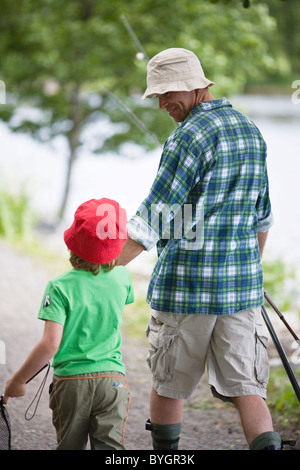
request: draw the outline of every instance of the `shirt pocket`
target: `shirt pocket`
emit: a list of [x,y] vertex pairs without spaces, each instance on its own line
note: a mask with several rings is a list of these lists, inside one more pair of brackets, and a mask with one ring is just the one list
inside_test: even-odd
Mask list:
[[267,350],[268,344],[268,338],[259,332],[259,329],[256,329],[255,337],[256,343],[255,369],[256,378],[259,383],[264,387],[266,387],[269,379],[269,362]]

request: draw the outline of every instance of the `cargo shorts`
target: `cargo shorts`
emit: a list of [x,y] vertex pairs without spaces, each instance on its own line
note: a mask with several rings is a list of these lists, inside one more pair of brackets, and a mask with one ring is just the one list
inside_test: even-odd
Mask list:
[[265,334],[260,307],[228,315],[215,315],[193,314],[187,315],[153,311],[148,323],[146,334],[150,344],[147,361],[152,373],[152,387],[159,395],[172,398],[181,399],[190,398],[207,368],[208,380],[213,395],[224,401],[231,401],[231,397],[236,397],[248,395],[258,395],[266,399],[266,389],[269,378],[269,363],[267,351],[268,339]]

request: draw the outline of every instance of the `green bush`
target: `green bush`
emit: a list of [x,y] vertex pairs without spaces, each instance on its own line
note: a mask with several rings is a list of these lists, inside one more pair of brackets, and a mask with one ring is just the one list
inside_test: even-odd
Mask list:
[[276,259],[269,260],[263,260],[264,288],[280,310],[284,311],[289,310],[296,306],[293,304],[297,294],[297,281],[295,271],[293,267],[286,264],[282,259]]
[[284,369],[283,368],[275,369],[271,369],[270,377],[268,387],[268,405],[274,414],[280,422],[280,424],[289,427],[293,427],[299,423],[300,419],[300,409],[298,400],[294,390]]
[[14,195],[7,191],[0,191],[0,237],[13,241],[23,240],[31,234],[34,221],[34,217],[32,213],[27,195],[23,192],[17,195]]

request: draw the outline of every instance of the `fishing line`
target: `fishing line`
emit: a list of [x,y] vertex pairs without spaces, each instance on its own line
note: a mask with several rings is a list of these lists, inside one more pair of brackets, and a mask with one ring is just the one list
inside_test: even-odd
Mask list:
[[[42,394],[45,384],[46,383],[50,368],[50,364],[49,362],[43,366],[36,374],[29,379],[26,383],[27,384],[37,376],[41,371],[47,367],[47,370],[43,379],[32,401],[25,412],[25,419],[28,421],[32,419],[35,416]],[[35,401],[37,398],[37,401],[33,412],[31,416],[28,417],[28,414],[31,407]]]
[[138,128],[144,132],[146,132],[161,148],[161,144],[156,137],[147,127],[135,114],[124,102],[113,93],[106,88],[104,88],[105,93],[124,109],[128,114],[132,121],[136,124]]
[[125,15],[124,14],[120,16],[120,18],[131,37],[137,49],[136,56],[139,60],[143,60],[144,59],[148,61],[149,61],[149,58],[146,52],[134,31],[127,20]]

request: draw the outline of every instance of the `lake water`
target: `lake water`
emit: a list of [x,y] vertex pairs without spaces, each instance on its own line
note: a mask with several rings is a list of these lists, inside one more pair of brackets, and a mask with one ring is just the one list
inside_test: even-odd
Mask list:
[[[280,257],[295,265],[300,276],[300,203],[300,104],[293,104],[290,96],[268,97],[250,96],[237,96],[231,99],[232,104],[253,119],[262,132],[268,147],[268,166],[271,198],[275,223],[270,232],[265,253],[265,257]],[[118,200],[126,209],[129,216],[134,212],[147,194],[155,176],[160,156],[160,150],[147,154],[133,146],[131,157],[122,157],[109,154],[97,157],[84,151],[75,165],[72,183],[72,188],[66,213],[64,227],[72,221],[74,212],[80,203],[91,198],[107,197]],[[66,167],[65,144],[58,141],[53,147],[36,143],[30,137],[10,133],[4,124],[0,124],[1,153],[0,158],[1,186],[16,191],[24,186],[30,197],[34,209],[39,212],[44,220],[52,221],[61,201]]]

